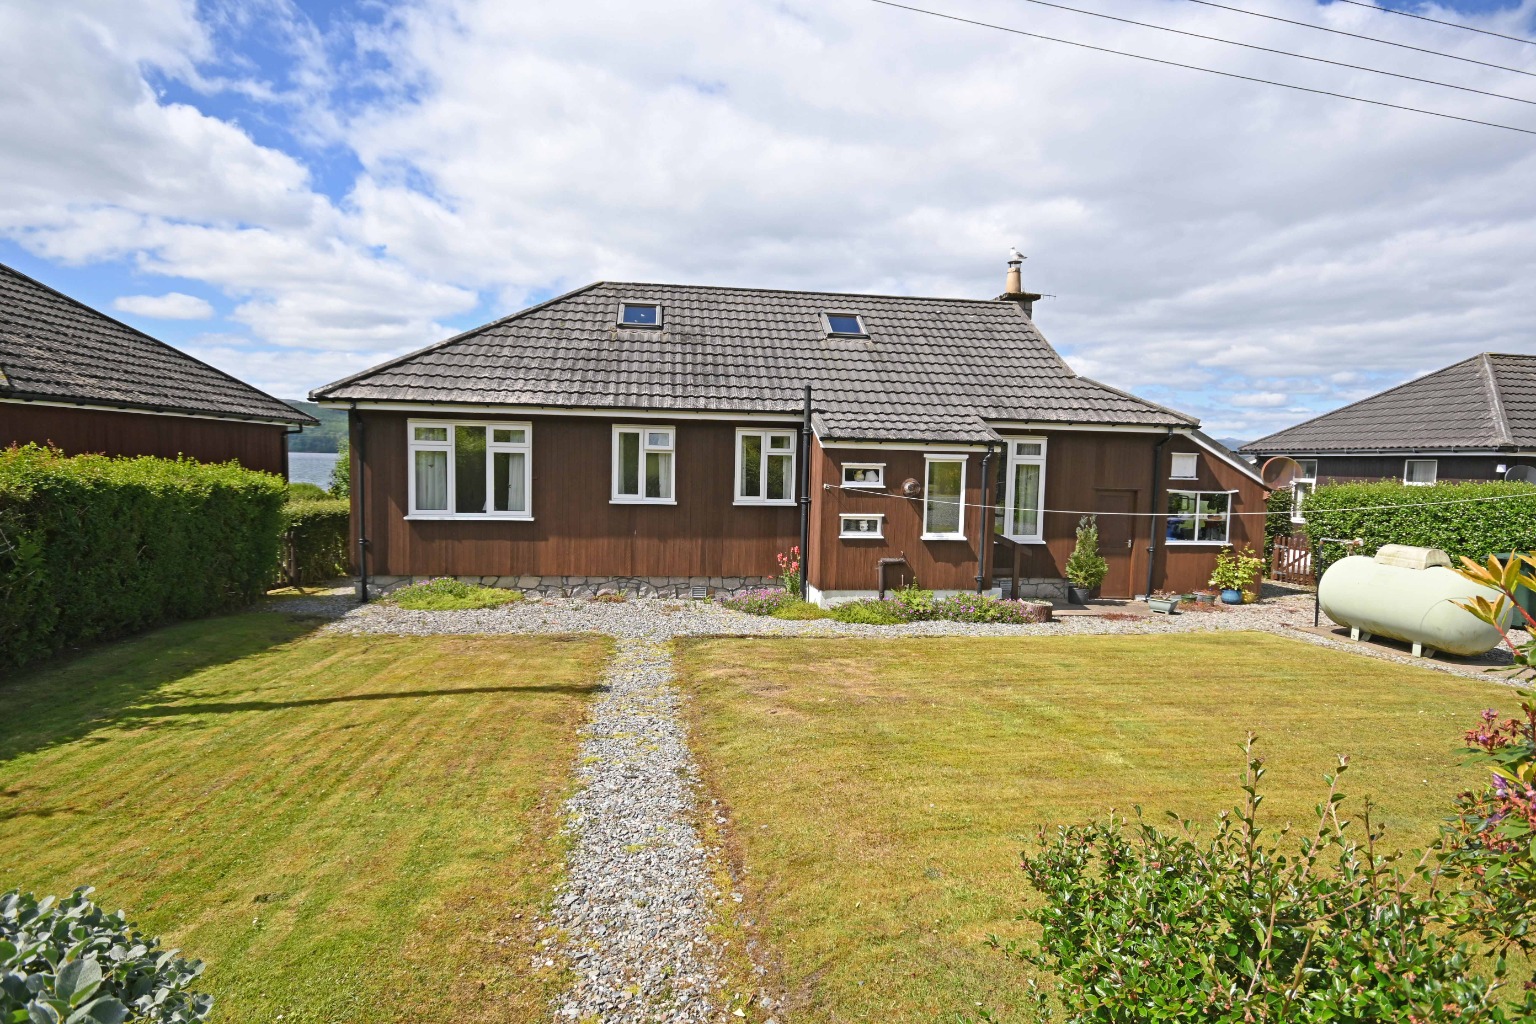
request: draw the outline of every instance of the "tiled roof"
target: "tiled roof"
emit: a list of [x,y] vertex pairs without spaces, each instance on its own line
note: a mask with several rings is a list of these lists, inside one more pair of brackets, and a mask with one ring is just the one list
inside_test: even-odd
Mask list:
[[[460,403],[555,407],[799,413],[805,383],[813,386],[818,432],[827,439],[952,441],[973,442],[993,437],[988,420],[1020,420],[1102,424],[1194,426],[1197,420],[1072,373],[1013,301],[936,299],[628,283],[600,282],[319,389],[313,399]],[[657,300],[663,305],[663,329],[623,329],[616,324],[619,302]],[[869,338],[828,338],[819,315],[829,311],[856,312],[863,318]]]
[[195,414],[310,425],[319,422],[284,403],[153,338],[0,264],[0,396]]
[[1489,449],[1536,446],[1536,356],[1484,353],[1245,445],[1242,451],[1257,454],[1299,454],[1362,451],[1425,451],[1449,449]]

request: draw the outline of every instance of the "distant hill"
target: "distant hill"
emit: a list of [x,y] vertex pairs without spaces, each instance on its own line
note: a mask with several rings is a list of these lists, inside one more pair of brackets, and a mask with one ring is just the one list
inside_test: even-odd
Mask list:
[[338,452],[340,443],[347,435],[347,410],[323,407],[311,402],[294,399],[282,399],[285,403],[320,420],[319,427],[305,427],[302,433],[288,436],[289,452]]
[[1248,443],[1247,440],[1231,437],[1220,437],[1215,439],[1223,445],[1235,451],[1242,447],[1244,444]]

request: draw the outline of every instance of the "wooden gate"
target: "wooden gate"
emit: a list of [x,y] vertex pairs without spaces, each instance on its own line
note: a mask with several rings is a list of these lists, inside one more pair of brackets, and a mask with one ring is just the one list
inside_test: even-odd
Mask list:
[[1312,566],[1312,551],[1306,536],[1282,536],[1274,538],[1269,578],[1277,582],[1297,585],[1310,586],[1315,584]]

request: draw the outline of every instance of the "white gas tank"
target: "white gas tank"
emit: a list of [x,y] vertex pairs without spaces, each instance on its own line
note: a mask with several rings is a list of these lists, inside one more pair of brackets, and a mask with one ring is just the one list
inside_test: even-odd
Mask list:
[[[1349,556],[1328,567],[1319,584],[1318,597],[1322,609],[1333,621],[1367,636],[1373,634],[1464,657],[1486,653],[1503,640],[1499,631],[1456,605],[1479,595],[1495,602],[1500,595],[1496,591],[1469,581],[1450,568],[1451,560],[1442,550],[1386,544],[1375,557]],[[1508,628],[1514,609],[1508,607],[1501,625]]]

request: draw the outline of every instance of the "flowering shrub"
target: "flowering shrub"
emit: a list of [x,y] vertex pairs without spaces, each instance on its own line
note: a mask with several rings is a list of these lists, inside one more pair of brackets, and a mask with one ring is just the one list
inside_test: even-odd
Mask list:
[[758,588],[734,595],[717,597],[717,602],[724,608],[755,615],[771,615],[793,598],[791,592],[785,589],[775,588]]
[[1051,606],[1048,602],[1000,599],[987,595],[959,594],[939,600],[934,607],[934,617],[942,620],[975,623],[1028,624],[1050,621]]
[[779,578],[782,588],[787,592],[794,594],[799,594],[801,590],[800,578],[801,568],[801,554],[800,549],[797,545],[791,547],[788,551],[777,554],[776,559],[779,569]]
[[[1219,818],[1210,839],[1200,838],[1188,820],[1174,831],[1120,819],[1040,833],[1040,853],[1024,856],[1023,870],[1045,901],[1027,915],[1042,928],[1033,944],[991,942],[1034,967],[1053,972],[1064,1019],[1074,1022],[1207,1022],[1264,1024],[1295,1021],[1528,1022],[1536,1012],[1536,992],[1517,1005],[1503,994],[1507,973],[1502,959],[1485,963],[1460,931],[1446,932],[1445,897],[1423,886],[1391,856],[1375,852],[1382,834],[1365,806],[1358,837],[1340,813],[1338,783],[1348,763],[1343,759],[1318,810],[1317,826],[1298,842],[1285,829],[1261,829],[1257,821],[1263,768],[1249,736],[1243,805]],[[1039,1020],[1054,1020],[1054,1008],[1045,992],[1035,991]]]

